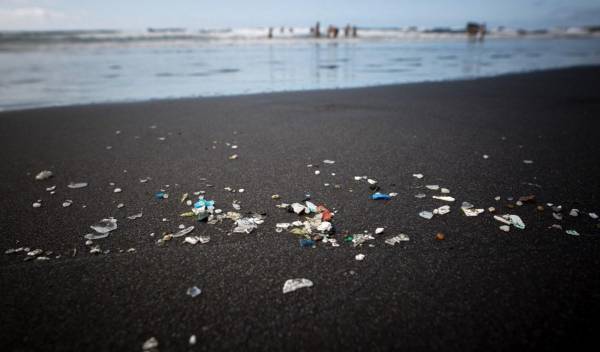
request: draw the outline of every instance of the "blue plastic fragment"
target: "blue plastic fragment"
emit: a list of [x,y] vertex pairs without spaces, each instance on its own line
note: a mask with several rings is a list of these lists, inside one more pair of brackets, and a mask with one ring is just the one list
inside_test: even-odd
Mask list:
[[375,193],[371,195],[371,197],[374,200],[390,200],[391,198],[391,196],[387,194],[378,192]]
[[215,202],[214,200],[209,200],[201,199],[194,203],[194,206],[195,208],[212,207],[214,206]]
[[156,193],[155,194],[155,198],[158,199],[163,199],[165,194],[164,192],[158,192]]
[[315,241],[310,239],[300,239],[300,246],[303,247],[313,247],[315,245]]

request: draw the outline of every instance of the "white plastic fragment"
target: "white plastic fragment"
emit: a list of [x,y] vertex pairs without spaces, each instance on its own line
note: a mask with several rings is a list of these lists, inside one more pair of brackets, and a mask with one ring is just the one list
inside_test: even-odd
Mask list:
[[324,162],[322,163],[329,164],[334,164],[335,162],[335,161],[327,159],[322,161]]
[[526,164],[532,164],[533,162],[533,160],[523,160],[523,163]]
[[440,186],[439,188],[439,185],[426,185],[426,188],[430,190],[439,190]]
[[145,351],[151,350],[157,348],[159,344],[156,338],[155,337],[151,337],[151,338],[144,342],[142,346],[142,349]]
[[525,227],[525,225],[521,218],[517,215],[511,215],[513,214],[509,215],[510,223],[514,226],[520,229],[524,229]]
[[376,234],[380,234],[384,232],[384,228],[382,227],[378,228],[376,228],[375,233]]
[[303,278],[297,278],[295,279],[289,279],[285,281],[282,291],[283,291],[283,294],[289,293],[297,290],[301,288],[313,287],[313,283],[311,280]]
[[40,172],[35,176],[36,181],[37,180],[44,180],[49,178],[53,176],[53,172],[48,170],[44,170]]
[[32,204],[33,208],[38,208],[42,206],[40,205],[42,205],[40,201],[36,202],[35,202]]
[[322,223],[318,225],[317,230],[317,231],[322,232],[328,232],[332,229],[332,225],[331,222],[325,221],[321,222]]
[[422,193],[418,193],[420,194],[416,194],[415,197],[416,198],[421,199],[426,197],[426,194]]
[[257,225],[261,223],[262,223],[263,219],[258,219],[254,217],[247,217],[236,220],[235,223],[236,227],[233,230],[234,233],[244,233],[248,234],[258,227]]
[[173,238],[176,238],[184,236],[190,233],[194,230],[194,226],[190,226],[177,232],[172,235]]
[[449,213],[450,211],[450,206],[446,205],[433,210],[433,214],[443,215]]
[[598,219],[598,215],[595,213],[590,213],[587,215],[593,219]]
[[579,210],[574,208],[569,212],[569,215],[573,217],[577,217],[579,214]]
[[563,219],[563,215],[560,213],[554,213],[553,211],[552,216],[557,220],[561,220]]
[[[90,233],[85,235],[84,238],[88,240],[90,245],[92,244],[91,241],[92,240],[102,239],[108,237],[109,235],[109,233],[107,232],[102,234],[98,233]],[[86,245],[88,245],[88,243],[86,240]]]
[[71,200],[65,200],[62,204],[63,207],[70,207],[68,206],[72,205],[73,201]]
[[450,202],[454,202],[455,200],[455,198],[448,196],[432,196],[432,198],[444,201]]
[[319,175],[320,174],[320,170],[315,170],[314,173],[315,175]]
[[189,345],[192,346],[196,344],[197,340],[196,335],[191,335],[189,339]]
[[305,206],[299,203],[295,203],[291,204],[291,205],[293,212],[299,215],[300,214],[304,212],[305,212],[306,209]]
[[416,173],[418,174],[413,174],[412,176],[418,179],[420,179],[424,177],[424,175],[420,173]]
[[49,187],[46,188],[46,191],[54,191],[56,189],[56,185]]
[[364,254],[358,254],[355,256],[355,260],[360,261],[364,260],[365,256]]
[[510,230],[510,226],[508,225],[503,225],[499,227],[499,229],[505,232],[509,232]]
[[428,211],[422,211],[419,213],[419,217],[420,215],[421,217],[429,220],[430,219],[433,217],[433,213]]
[[450,192],[451,191],[447,188],[442,188],[441,187],[440,192],[444,194],[449,194]]
[[494,219],[507,225],[511,225],[511,221],[501,216],[496,215],[495,214]]
[[196,286],[194,286],[187,289],[186,294],[194,298],[201,294],[202,291]]
[[570,230],[566,230],[565,232],[570,235],[575,236],[580,236],[580,235],[576,230],[572,230],[572,229]]
[[122,189],[120,188],[116,188],[112,191],[115,193],[121,193],[122,191]]
[[140,218],[144,215],[143,214],[141,211],[140,213],[134,214],[130,216],[127,217],[128,219],[133,220]]
[[377,181],[378,180],[370,179],[371,178],[367,179],[367,182],[372,185],[376,184],[379,182]]
[[83,188],[88,186],[88,183],[84,182],[70,182],[67,186],[68,188],[75,189]]
[[99,221],[99,222],[95,224],[90,226],[90,228],[91,228],[98,233],[102,234],[106,234],[111,231],[115,230],[117,227],[117,220],[111,217],[112,218],[103,219]]
[[385,242],[386,244],[394,246],[397,243],[405,241],[409,241],[409,237],[406,235],[401,233],[401,234],[391,237],[385,240]]
[[390,195],[389,196],[391,197],[395,197],[399,194],[396,192],[392,192],[388,194]]

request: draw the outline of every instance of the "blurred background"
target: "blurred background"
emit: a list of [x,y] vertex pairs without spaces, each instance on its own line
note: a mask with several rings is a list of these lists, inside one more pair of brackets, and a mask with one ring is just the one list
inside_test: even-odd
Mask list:
[[600,63],[600,2],[590,0],[476,1],[472,0],[398,1],[285,1],[142,1],[0,0],[0,110],[119,101],[132,101],[165,98],[225,95],[312,89],[355,87],[397,83],[471,78],[517,72]]

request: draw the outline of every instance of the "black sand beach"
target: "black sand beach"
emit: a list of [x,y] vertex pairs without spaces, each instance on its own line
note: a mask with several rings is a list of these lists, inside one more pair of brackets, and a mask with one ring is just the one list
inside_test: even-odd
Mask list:
[[[600,309],[600,227],[587,213],[600,213],[600,67],[586,67],[472,80],[353,89],[51,108],[0,113],[0,194],[0,250],[25,247],[53,252],[48,260],[24,261],[25,253],[0,254],[0,344],[2,351],[137,351],[148,338],[155,336],[161,351],[214,350],[565,350],[593,341]],[[317,242],[316,248],[302,248],[293,233],[275,233],[275,224],[301,218],[274,205],[302,201],[308,192],[313,202],[338,211],[333,220],[340,248]],[[213,226],[178,216],[191,208],[179,202],[182,193],[202,190],[221,210],[232,211],[232,200],[240,200],[242,212],[266,212],[266,221],[250,234],[231,234],[231,220]],[[95,241],[106,254],[90,254],[83,235],[92,232],[89,226],[110,215],[118,219],[118,227],[108,238]],[[180,224],[197,226],[192,235],[210,235],[209,244],[185,245],[180,238],[156,245],[163,234],[177,231]],[[503,232],[486,208],[521,216],[527,227]],[[390,201],[372,201],[368,183],[353,180],[360,174],[377,180],[383,192],[398,192]],[[345,234],[372,232],[379,226],[386,231],[357,249],[342,240]],[[309,278],[315,285],[283,295],[282,285],[289,278]],[[431,198],[436,192],[423,188],[433,183],[449,189],[456,202],[448,203]],[[417,213],[448,204],[453,211],[426,220]],[[466,217],[459,208],[464,200],[487,211],[476,217]],[[519,196],[535,194],[537,203],[509,208]],[[402,232],[411,239],[390,247],[383,240]],[[555,220],[547,203],[563,205],[563,221]],[[40,170],[53,170],[55,177],[41,182],[33,179]],[[185,293],[190,286],[202,288],[202,295],[192,298]],[[68,189],[68,182],[89,182],[85,189]],[[171,197],[158,201],[153,194],[164,188]],[[143,217],[132,221],[125,217],[143,211]],[[443,242],[434,239],[438,230],[446,234]],[[195,347],[187,343],[192,333],[198,338]],[[572,207],[580,210],[579,217],[568,216]],[[223,188],[244,189],[243,193],[230,193]],[[361,262],[354,259],[358,252],[367,255]],[[427,193],[425,200],[413,197],[416,193]],[[319,175],[306,164],[318,164]],[[45,189],[56,184],[54,196]],[[565,234],[571,228],[581,236]],[[41,198],[40,209],[31,205]],[[63,209],[66,198],[74,203]],[[563,230],[548,228],[561,223]]]

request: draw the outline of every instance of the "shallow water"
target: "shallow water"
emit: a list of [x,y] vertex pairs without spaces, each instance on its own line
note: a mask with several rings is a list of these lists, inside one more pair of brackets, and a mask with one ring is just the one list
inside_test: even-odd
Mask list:
[[10,46],[0,44],[0,110],[113,101],[135,101],[159,98],[224,95],[314,89],[356,87],[398,83],[471,78],[516,72],[581,65],[600,64],[600,38],[490,38],[483,42],[470,42],[464,39],[394,40],[379,41],[355,40],[238,41],[223,42],[169,41],[137,44],[108,42],[92,43],[65,43],[44,45]]

